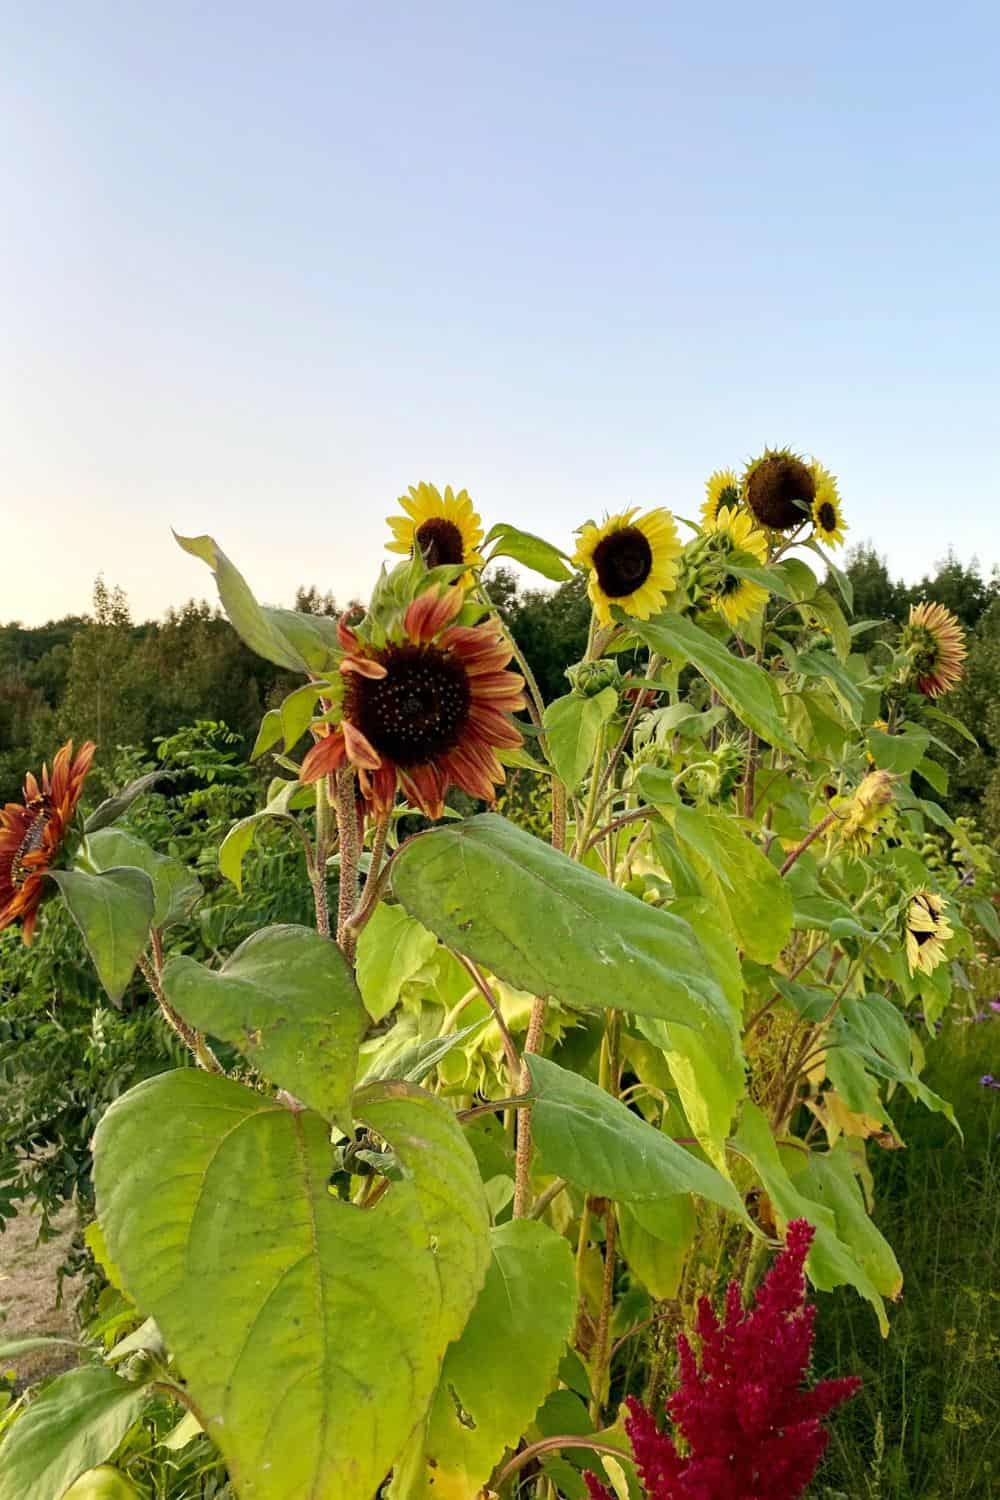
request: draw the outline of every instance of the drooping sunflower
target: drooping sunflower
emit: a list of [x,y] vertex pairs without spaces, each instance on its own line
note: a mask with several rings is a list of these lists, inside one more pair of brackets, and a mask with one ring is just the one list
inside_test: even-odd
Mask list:
[[746,552],[763,564],[767,558],[767,541],[763,533],[754,525],[753,518],[745,512],[737,512],[724,505],[712,521],[706,523],[705,533],[712,538],[713,561],[720,571],[710,594],[713,608],[723,615],[729,625],[734,629],[763,606],[769,596],[763,585],[726,571],[726,557],[735,552]]
[[773,531],[790,531],[802,526],[813,514],[813,507],[821,486],[836,499],[836,486],[831,475],[815,460],[807,460],[788,449],[765,449],[764,453],[748,465],[742,478],[742,494],[759,525]]
[[964,633],[956,617],[942,604],[924,602],[911,607],[908,622],[903,631],[901,645],[910,654],[918,691],[934,699],[950,691],[960,680],[967,651]]
[[819,464],[813,464],[817,476],[815,497],[812,506],[812,517],[815,536],[830,546],[841,546],[848,528],[843,518],[839,493],[835,478]]
[[[466,563],[472,568],[482,566],[484,560],[477,549],[484,538],[481,521],[466,490],[462,490],[456,495],[449,485],[441,495],[435,486],[423,482],[409,488],[409,495],[400,497],[398,503],[405,514],[387,518],[394,540],[386,545],[388,551],[412,555],[418,548],[429,568]],[[475,581],[471,572],[462,576],[462,584],[468,588]]]
[[887,771],[876,769],[867,773],[858,786],[840,825],[841,838],[844,845],[855,852],[863,855],[870,852],[875,839],[890,812],[893,796],[894,777]]
[[612,624],[611,607],[615,604],[637,619],[647,619],[661,608],[677,582],[677,562],[682,549],[673,516],[663,507],[641,514],[636,507],[608,517],[601,526],[588,522],[581,530],[573,561],[588,571],[588,593],[600,625]]
[[8,803],[0,812],[0,931],[20,919],[24,943],[31,944],[39,906],[45,893],[45,874],[53,866],[78,803],[96,748],[92,742],[83,743],[74,759],[72,741],[68,741],[55,755],[51,774],[43,765],[40,781],[31,773],[27,773],[23,787],[23,803]]
[[346,680],[340,723],[319,739],[303,760],[299,778],[308,784],[348,762],[357,768],[362,795],[378,815],[392,809],[398,787],[411,805],[435,820],[443,816],[445,794],[452,784],[490,803],[506,775],[495,751],[520,747],[523,738],[509,716],[525,706],[523,678],[507,669],[512,653],[496,620],[465,627],[453,623],[464,602],[461,589],[427,590],[409,605],[397,635],[379,648],[366,643],[343,622],[337,628],[346,653],[339,667]]
[[944,900],[935,892],[924,889],[916,892],[910,902],[906,919],[906,955],[910,973],[915,974],[919,971],[929,975],[946,957],[945,944],[955,935],[944,914]]
[[707,526],[714,521],[723,506],[735,511],[740,504],[740,481],[735,471],[728,469],[715,471],[706,482],[706,498],[701,507],[702,522]]

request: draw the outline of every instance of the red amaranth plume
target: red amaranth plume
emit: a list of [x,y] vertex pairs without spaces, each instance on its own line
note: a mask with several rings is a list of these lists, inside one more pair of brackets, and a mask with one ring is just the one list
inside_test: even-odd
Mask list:
[[[626,1425],[637,1468],[649,1500],[798,1500],[813,1476],[828,1439],[822,1419],[859,1389],[861,1382],[854,1376],[805,1385],[813,1338],[815,1308],[805,1303],[804,1263],[815,1231],[803,1218],[788,1224],[786,1245],[759,1288],[752,1308],[744,1311],[736,1282],[730,1283],[721,1324],[708,1299],[701,1299],[695,1324],[701,1342],[700,1363],[683,1333],[678,1340],[681,1384],[665,1407],[684,1444],[683,1457],[670,1436],[660,1431],[652,1414],[630,1397]],[[591,1500],[614,1500],[607,1489],[591,1474],[585,1476]]]

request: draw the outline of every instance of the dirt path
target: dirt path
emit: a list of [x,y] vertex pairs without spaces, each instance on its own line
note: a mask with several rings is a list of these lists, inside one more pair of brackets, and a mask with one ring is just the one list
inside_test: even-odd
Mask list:
[[[74,1213],[68,1208],[58,1221],[61,1232],[45,1244],[36,1244],[38,1217],[25,1211],[14,1218],[0,1235],[0,1345],[19,1338],[43,1334],[73,1335],[75,1331],[72,1318],[73,1284],[65,1281],[62,1307],[56,1305],[57,1287],[56,1274],[72,1234]],[[56,1372],[75,1363],[72,1351],[55,1348],[0,1361],[0,1371],[15,1370],[17,1388],[43,1375]]]

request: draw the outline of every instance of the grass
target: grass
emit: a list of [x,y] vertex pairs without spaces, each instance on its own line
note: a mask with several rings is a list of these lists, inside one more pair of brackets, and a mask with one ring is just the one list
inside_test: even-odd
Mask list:
[[863,1393],[838,1414],[817,1493],[857,1500],[987,1500],[1000,1494],[1000,1093],[980,1086],[980,1075],[1000,1072],[1000,1015],[978,1023],[951,1022],[931,1048],[926,1078],[932,1088],[953,1102],[965,1135],[964,1145],[947,1121],[904,1096],[889,1106],[908,1149],[894,1152],[871,1150],[877,1222],[895,1250],[905,1277],[903,1298],[891,1312],[891,1336],[883,1342],[868,1308],[843,1292],[820,1298],[815,1362],[820,1373],[861,1373]]

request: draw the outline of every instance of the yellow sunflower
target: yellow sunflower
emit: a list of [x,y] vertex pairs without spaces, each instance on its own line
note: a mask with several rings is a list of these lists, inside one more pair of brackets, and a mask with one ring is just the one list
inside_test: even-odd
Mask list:
[[837,546],[842,545],[847,527],[843,518],[836,479],[821,465],[814,463],[813,468],[816,479],[816,491],[811,513],[814,525],[814,535],[828,545]]
[[893,776],[885,771],[876,769],[867,774],[856,789],[840,828],[842,842],[848,848],[862,855],[870,852],[875,839],[889,813],[893,799]]
[[714,521],[721,507],[725,506],[735,511],[740,503],[740,483],[737,474],[731,468],[714,472],[706,482],[706,498],[701,508],[703,523],[707,527]]
[[746,552],[763,564],[767,559],[767,543],[765,535],[755,526],[749,514],[723,506],[712,520],[706,522],[705,533],[712,538],[711,554],[719,570],[717,580],[709,592],[713,608],[723,615],[729,625],[734,628],[757,612],[767,602],[768,592],[762,585],[726,571],[726,558],[735,552]]
[[915,974],[919,971],[929,975],[946,959],[945,944],[955,935],[944,914],[944,901],[937,893],[924,889],[916,892],[910,902],[906,920],[906,955],[910,973]]
[[836,500],[836,488],[832,477],[816,460],[808,460],[788,449],[767,449],[747,466],[742,479],[742,495],[758,524],[772,531],[787,531],[799,529],[812,515],[814,503],[821,488],[831,485]]
[[612,624],[611,607],[615,604],[637,619],[647,619],[661,608],[677,582],[677,561],[682,550],[673,516],[663,508],[640,514],[636,507],[608,517],[601,527],[589,522],[581,530],[573,561],[589,571],[588,592],[600,625]]
[[926,696],[935,698],[950,691],[960,680],[967,651],[963,630],[957,618],[942,604],[924,602],[911,608],[907,625],[902,633],[901,646],[910,656],[918,690]]
[[[484,559],[477,550],[484,536],[481,521],[466,490],[462,490],[455,494],[450,486],[446,487],[443,496],[435,486],[425,483],[409,487],[409,494],[398,499],[404,514],[387,518],[394,540],[386,545],[388,551],[411,555],[418,547],[429,567],[466,563],[472,568],[482,566]],[[475,580],[470,572],[460,580],[469,588]]]

